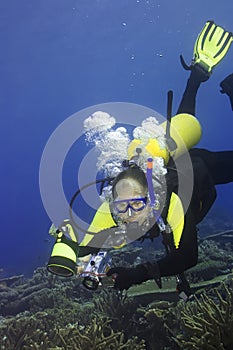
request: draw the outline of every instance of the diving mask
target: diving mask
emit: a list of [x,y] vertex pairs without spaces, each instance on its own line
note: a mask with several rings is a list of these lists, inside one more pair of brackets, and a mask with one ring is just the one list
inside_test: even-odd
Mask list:
[[143,210],[146,207],[147,203],[147,197],[140,197],[136,198],[130,198],[132,199],[117,200],[112,202],[114,210],[118,213],[125,213],[130,209],[136,212]]

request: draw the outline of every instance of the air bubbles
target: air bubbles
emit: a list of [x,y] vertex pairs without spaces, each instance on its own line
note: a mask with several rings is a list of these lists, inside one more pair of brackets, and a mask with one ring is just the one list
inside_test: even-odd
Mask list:
[[97,111],[89,117],[85,119],[83,124],[85,132],[86,140],[89,142],[94,143],[96,149],[99,155],[97,161],[97,170],[102,171],[108,176],[115,176],[120,171],[122,159],[127,159],[127,148],[130,141],[127,131],[124,127],[119,127],[114,130],[112,128],[116,122],[115,118],[109,115],[107,112]]

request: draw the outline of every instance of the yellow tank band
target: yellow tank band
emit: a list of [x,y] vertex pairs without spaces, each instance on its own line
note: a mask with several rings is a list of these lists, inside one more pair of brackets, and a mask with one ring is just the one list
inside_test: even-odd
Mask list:
[[70,271],[72,274],[73,276],[74,272],[71,268],[70,268],[66,266],[59,264],[54,263],[47,265],[50,267],[59,267],[66,270]]

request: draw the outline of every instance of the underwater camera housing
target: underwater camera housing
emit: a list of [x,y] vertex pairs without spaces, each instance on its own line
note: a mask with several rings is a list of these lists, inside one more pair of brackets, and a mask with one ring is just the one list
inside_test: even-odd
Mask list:
[[97,290],[98,286],[101,285],[101,281],[102,277],[106,277],[107,270],[108,271],[111,267],[112,259],[110,255],[109,255],[107,251],[100,251],[96,254],[92,256],[87,265],[85,269],[80,275],[83,279],[82,284],[83,282],[84,287],[90,290]]

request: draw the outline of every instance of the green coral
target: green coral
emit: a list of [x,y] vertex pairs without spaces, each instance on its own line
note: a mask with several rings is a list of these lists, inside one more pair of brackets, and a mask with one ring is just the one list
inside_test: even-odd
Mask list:
[[92,320],[88,325],[83,326],[78,323],[74,324],[68,324],[65,326],[60,326],[58,322],[51,318],[49,313],[44,312],[37,313],[33,316],[28,316],[22,315],[13,319],[6,320],[1,327],[0,332],[0,336],[2,340],[1,349],[27,350],[31,349],[40,350],[56,349],[71,350],[110,350],[114,349],[125,350],[145,350],[145,346],[144,341],[139,341],[135,336],[125,341],[125,336],[123,332],[114,332],[110,326],[111,320],[95,317]]
[[207,290],[201,294],[194,296],[193,300],[186,303],[180,301],[177,303],[163,301],[159,302],[154,302],[145,307],[140,307],[136,312],[141,315],[138,320],[137,335],[146,340],[147,350],[158,350],[163,349],[172,350],[176,349],[195,350],[229,350],[233,349],[233,304],[232,277],[228,277],[218,288]]
[[[127,293],[117,291],[113,289],[99,289],[94,293],[83,291],[77,279],[66,280],[59,278],[47,278],[47,272],[43,269],[38,269],[31,280],[18,282],[10,287],[5,286],[0,292],[0,310],[5,318],[0,316],[0,350],[14,349],[19,350],[90,350],[113,350],[117,349],[126,350],[158,350],[163,349],[170,350],[179,349],[228,350],[233,348],[233,337],[232,333],[233,325],[233,294],[232,290],[233,280],[231,275],[217,289],[210,288],[203,293],[199,290],[193,300],[186,303],[180,302],[155,301],[148,305],[154,294],[129,297]],[[85,294],[85,298],[80,296]]]
[[[206,292],[201,295],[200,301],[196,296],[193,303],[188,303],[181,313],[181,321],[184,328],[185,334],[179,334],[173,338],[180,347],[187,349],[224,350],[233,348],[233,293],[232,289],[225,284],[221,285],[223,290],[221,294],[216,287],[214,297],[209,297]],[[221,296],[225,293],[225,297]]]
[[232,254],[227,251],[222,249],[219,243],[217,243],[211,240],[207,240],[209,241],[204,241],[199,245],[199,249],[198,264],[187,271],[186,276],[187,274],[188,280],[192,283],[194,283],[211,279],[224,273],[229,273],[233,263],[233,258]]
[[[65,336],[60,333],[58,333],[61,339],[64,347],[66,344],[66,349],[85,350],[93,349],[94,350],[109,350],[107,349],[132,350],[136,349],[139,350],[145,350],[144,342],[142,340],[139,344],[136,337],[129,339],[125,342],[125,337],[123,332],[114,332],[110,326],[111,320],[107,319],[99,318],[94,318],[90,324],[82,328],[82,330],[76,329],[71,330],[69,334],[65,334]],[[71,347],[68,346],[69,342]],[[73,340],[70,342],[70,338]]]
[[95,311],[99,316],[101,315],[112,319],[111,326],[115,331],[124,329],[122,330],[126,331],[129,335],[132,327],[132,323],[131,319],[137,308],[137,305],[133,299],[129,297],[126,293],[111,289],[106,290],[102,290],[100,294],[92,299],[95,306]]
[[[187,276],[187,277],[191,283],[195,283],[197,282],[210,280],[219,275],[219,271],[222,267],[223,269],[223,263],[219,261],[210,260],[206,260],[206,261],[201,262],[188,271]],[[226,269],[227,267],[224,266]]]
[[80,287],[80,280],[76,277],[67,279],[57,276],[48,273],[45,268],[38,268],[34,273],[33,277],[27,281],[22,281],[22,284],[16,283],[6,288],[0,289],[0,314],[4,316],[7,315],[17,315],[18,313],[26,311],[35,312],[53,308],[61,308],[72,307],[73,301],[81,298],[86,291]]
[[147,306],[144,310],[141,308],[142,315],[139,320],[141,324],[141,330],[142,334],[146,340],[147,345],[149,350],[172,349],[178,348],[177,347],[172,338],[168,327],[167,328],[168,323],[172,328],[174,330],[175,325],[173,320],[177,320],[177,310],[174,306],[174,303],[169,302],[165,301],[158,301],[152,303]]

